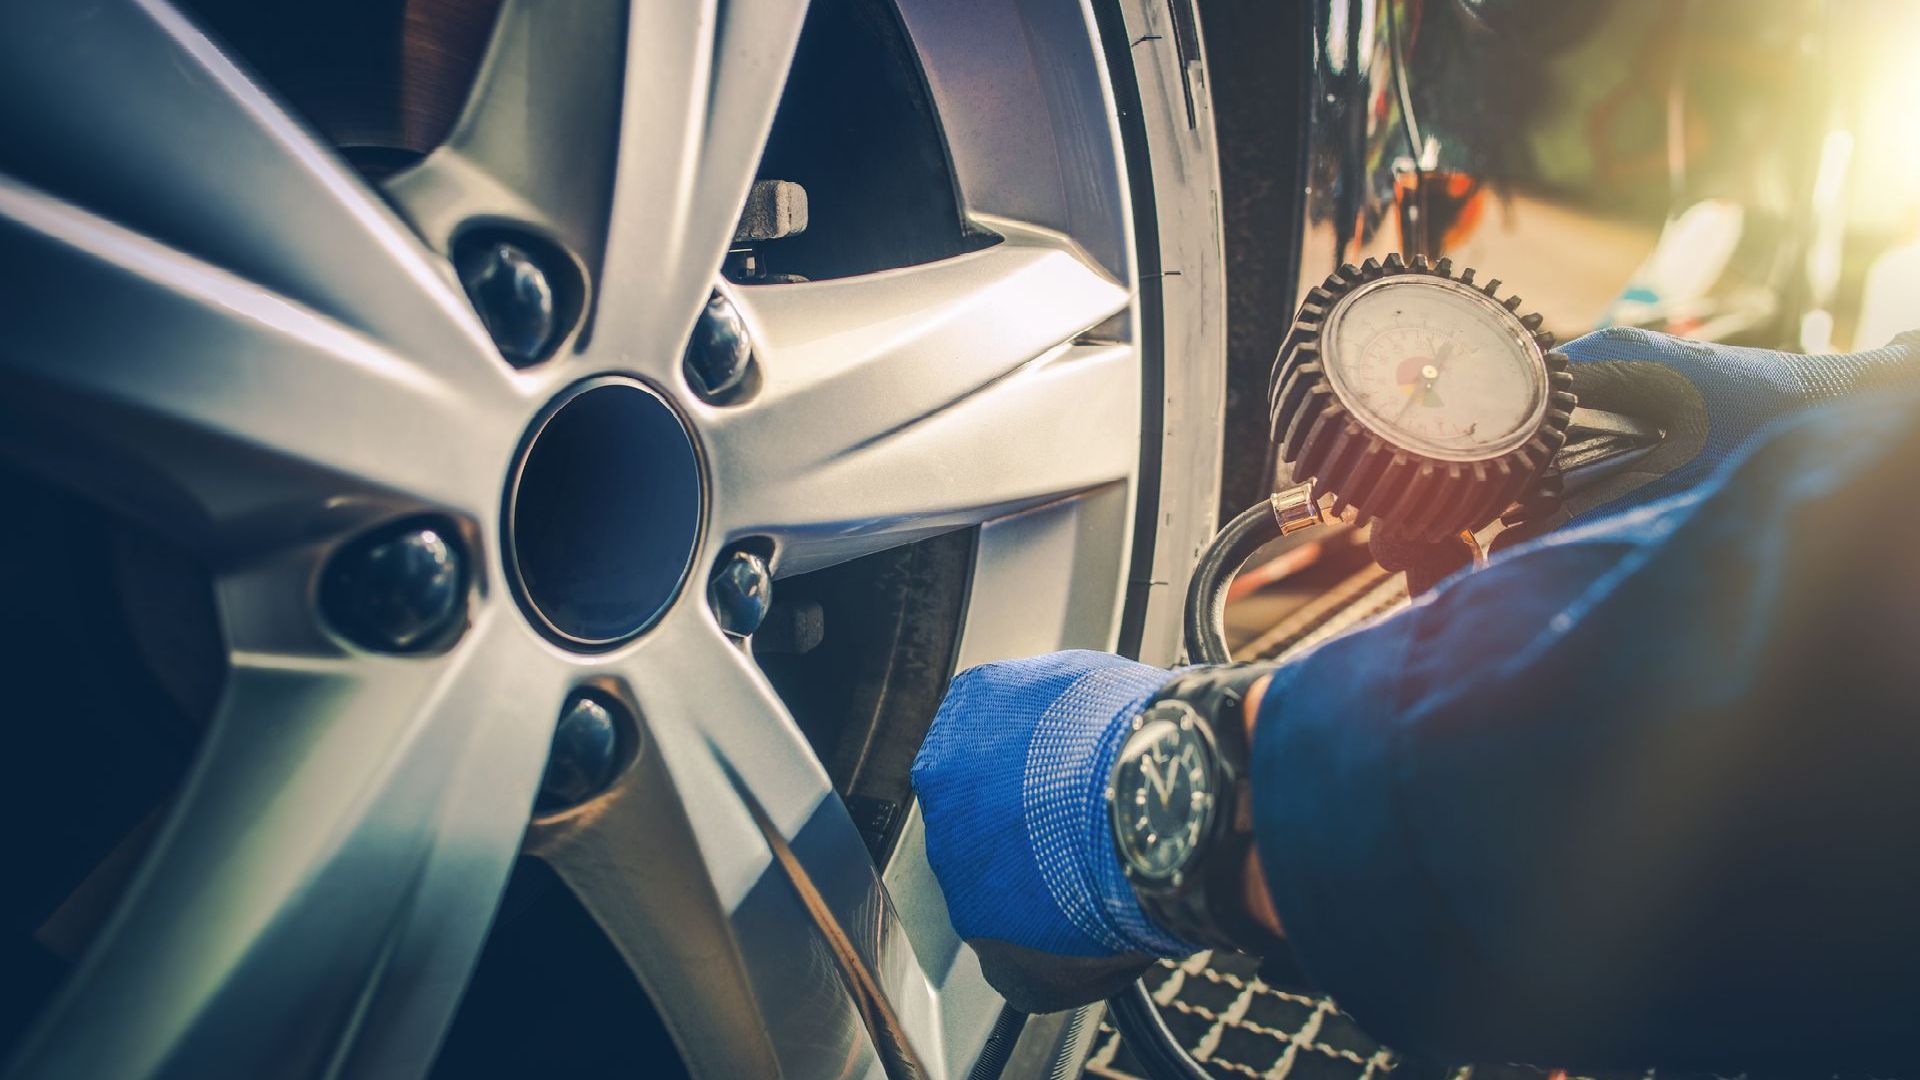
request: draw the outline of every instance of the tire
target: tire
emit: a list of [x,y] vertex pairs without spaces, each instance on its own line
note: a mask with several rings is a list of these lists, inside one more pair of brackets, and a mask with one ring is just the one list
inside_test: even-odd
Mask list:
[[[924,853],[904,769],[952,671],[990,659],[1079,646],[1174,662],[1186,574],[1212,529],[1219,484],[1225,300],[1211,110],[1191,3],[836,0],[661,4],[395,1],[433,48],[380,60],[387,8],[210,0],[0,6],[0,258],[15,267],[0,358],[0,489],[23,524],[0,539],[24,644],[2,663],[37,725],[0,780],[20,816],[76,807],[25,849],[9,909],[5,1078],[569,1075],[628,1069],[733,1076],[901,1072],[1060,1076],[1091,1042],[1091,1015],[1026,1022],[1004,1008],[952,931]],[[807,189],[808,226],[796,233],[792,187]]]
[[[1152,266],[1142,265],[1143,305],[1157,308],[1162,357],[1159,417],[1149,408],[1143,431],[1160,430],[1159,495],[1151,523],[1143,516],[1135,531],[1135,561],[1151,565],[1150,573],[1134,572],[1129,604],[1143,608],[1138,658],[1168,664],[1183,650],[1179,629],[1186,582],[1200,552],[1217,531],[1223,453],[1222,434],[1227,385],[1227,327],[1225,250],[1212,97],[1197,6],[1192,0],[1161,4],[1143,0],[1123,2],[1121,26],[1102,21],[1126,131],[1130,131],[1129,158],[1136,203],[1139,234],[1152,237]],[[1117,44],[1125,37],[1134,91],[1128,96]],[[1157,283],[1157,296],[1146,294],[1146,282]]]

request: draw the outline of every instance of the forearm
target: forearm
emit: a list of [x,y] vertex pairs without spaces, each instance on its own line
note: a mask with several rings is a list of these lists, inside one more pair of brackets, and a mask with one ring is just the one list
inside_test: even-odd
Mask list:
[[1579,1064],[1782,1064],[1816,1047],[1820,1067],[1884,1064],[1898,1054],[1920,974],[1920,795],[1908,778],[1920,772],[1909,665],[1886,652],[1888,635],[1911,643],[1920,594],[1906,568],[1905,544],[1920,523],[1902,492],[1920,463],[1913,404],[1851,409],[1795,426],[1692,505],[1668,506],[1562,538],[1457,581],[1432,600],[1278,670],[1259,711],[1253,779],[1263,875],[1281,923],[1308,971],[1383,1039],[1434,1056]]

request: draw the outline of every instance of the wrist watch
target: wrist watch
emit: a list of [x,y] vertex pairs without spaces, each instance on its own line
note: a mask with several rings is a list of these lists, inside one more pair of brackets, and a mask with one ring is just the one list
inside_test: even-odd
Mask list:
[[1246,691],[1271,668],[1236,665],[1192,671],[1176,677],[1151,700],[1125,737],[1106,790],[1110,820],[1121,864],[1144,913],[1157,925],[1190,944],[1227,948],[1262,956],[1278,952],[1281,941],[1246,912],[1244,869],[1252,835],[1248,776],[1251,756],[1242,709]]

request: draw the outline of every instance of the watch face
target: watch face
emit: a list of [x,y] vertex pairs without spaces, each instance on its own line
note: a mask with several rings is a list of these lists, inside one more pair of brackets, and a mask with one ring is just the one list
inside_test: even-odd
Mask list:
[[1195,854],[1209,822],[1216,800],[1212,747],[1190,708],[1176,703],[1163,703],[1146,712],[1125,744],[1113,776],[1111,802],[1116,841],[1122,862],[1132,876],[1177,880]]

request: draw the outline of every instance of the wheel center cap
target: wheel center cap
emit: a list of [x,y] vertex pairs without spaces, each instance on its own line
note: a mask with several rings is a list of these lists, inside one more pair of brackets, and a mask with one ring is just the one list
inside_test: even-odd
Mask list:
[[643,632],[669,608],[689,575],[704,512],[701,473],[692,439],[676,411],[658,394],[635,380],[605,376],[580,383],[561,394],[535,424],[525,442],[507,496],[504,541],[507,560],[521,604],[546,633],[574,647],[606,648]]

